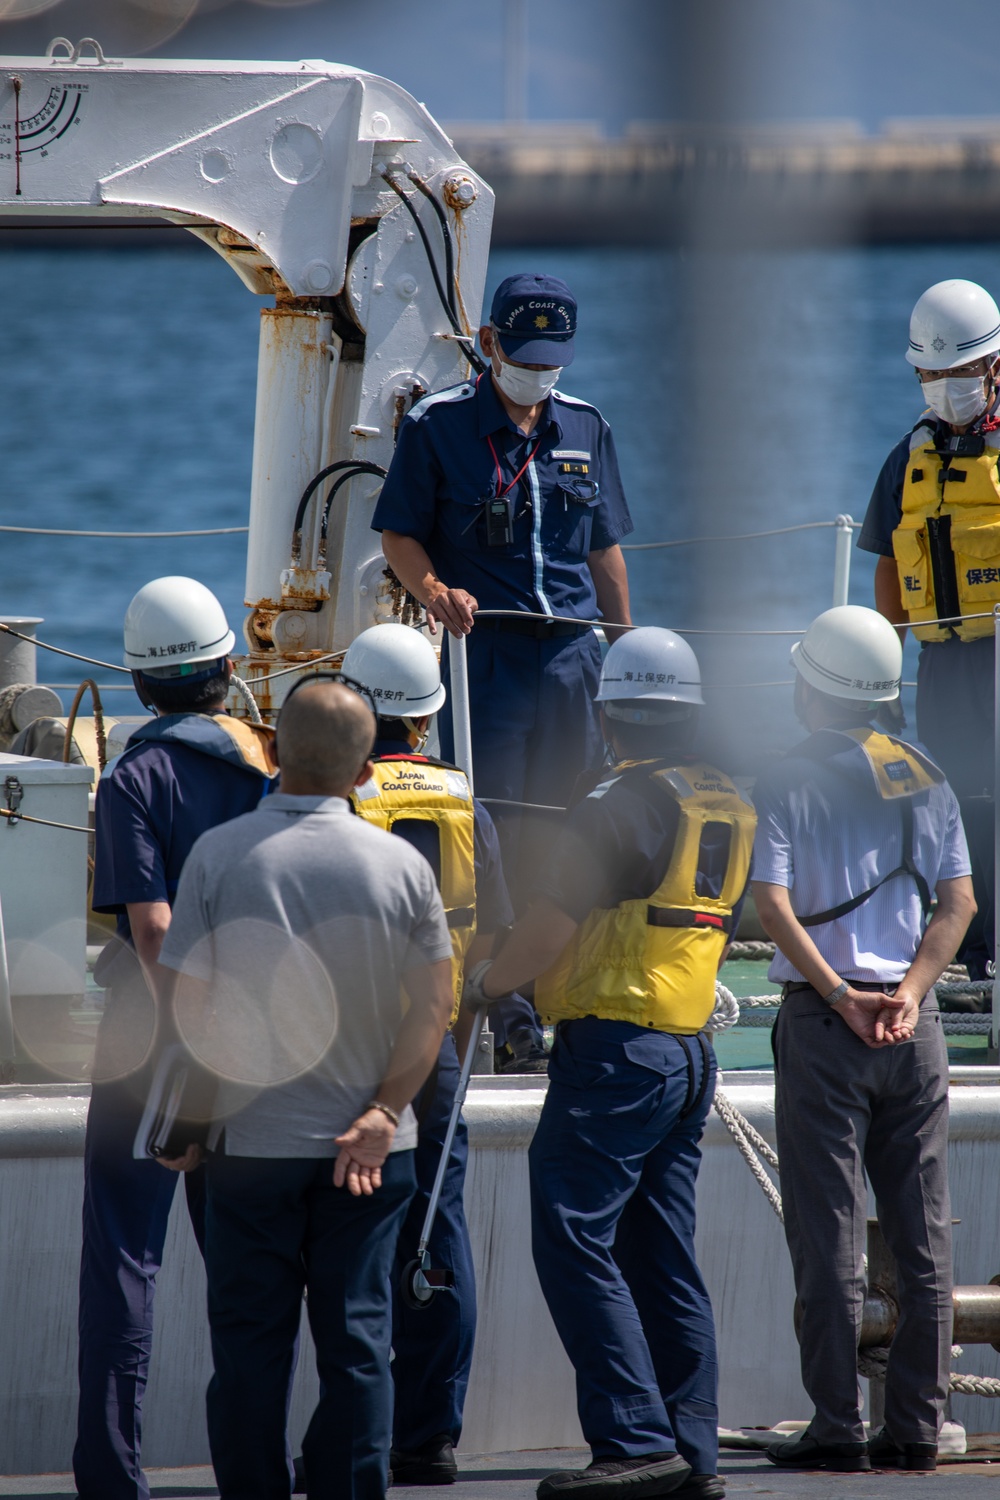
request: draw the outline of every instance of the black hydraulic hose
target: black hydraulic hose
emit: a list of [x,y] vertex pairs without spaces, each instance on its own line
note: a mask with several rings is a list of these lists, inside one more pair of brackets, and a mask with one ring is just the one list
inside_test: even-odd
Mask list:
[[295,539],[301,531],[304,520],[306,508],[311,497],[320,484],[330,475],[343,469],[356,467],[362,460],[342,460],[334,462],[320,470],[308,483],[299,501],[293,527],[293,553],[295,549]]
[[453,320],[457,325],[458,311],[455,299],[454,255],[453,239],[444,209],[424,180],[412,170],[408,170],[407,177],[429,201],[440,223],[445,251],[445,281],[450,308],[453,315]]
[[[442,283],[440,275],[426,231],[410,197],[387,171],[383,170],[381,174],[390,187],[400,198],[411,217],[419,234],[439,299],[451,325],[454,338],[462,347],[472,367],[480,374],[484,373],[487,367],[476,351],[472,337],[463,333],[453,298]],[[412,173],[411,178],[433,205],[441,221],[445,237],[446,260],[448,265],[449,289],[454,287],[453,252],[451,238],[442,208],[428,188]]]
[[402,201],[413,221],[421,240],[439,299],[455,334],[463,337],[462,330],[442,282],[440,275],[426,231],[410,196],[406,194],[399,182],[384,169],[381,174],[386,182]]
[[323,508],[319,546],[320,559],[325,559],[329,519],[333,501],[341,488],[360,474],[373,474],[384,479],[388,470],[379,465],[359,460],[350,470],[339,475],[330,488]]
[[472,367],[479,374],[485,373],[488,367],[475,349],[475,339],[459,332],[458,309],[456,303],[456,282],[454,256],[454,241],[444,208],[424,180],[411,170],[406,175],[431,204],[440,224],[445,249],[446,271],[446,282],[452,323],[457,342],[461,344]]
[[329,463],[310,479],[303,491],[295,516],[295,524],[292,528],[292,567],[297,567],[301,557],[301,529],[306,518],[306,506],[324,479],[344,469],[349,469],[348,479],[357,474],[378,474],[385,479],[385,469],[378,463],[368,463],[363,459],[337,459],[337,463]]

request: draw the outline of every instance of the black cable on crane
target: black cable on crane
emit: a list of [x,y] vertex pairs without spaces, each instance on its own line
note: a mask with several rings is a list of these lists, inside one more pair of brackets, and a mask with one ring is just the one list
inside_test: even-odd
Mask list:
[[341,460],[332,463],[322,469],[309,481],[298,503],[293,526],[292,551],[293,562],[297,560],[296,555],[301,549],[301,532],[308,503],[314,492],[323,481],[332,474],[348,468],[353,469],[363,461],[357,460]]
[[360,474],[373,474],[384,479],[387,472],[385,468],[376,464],[359,460],[350,470],[339,475],[332,485],[326,499],[322,515],[319,548],[320,555],[325,558],[329,519],[333,500],[341,488]]
[[440,224],[445,250],[445,281],[450,307],[455,319],[459,319],[455,297],[454,253],[453,240],[444,209],[425,181],[414,171],[408,169],[407,174],[409,179],[427,199],[431,204]]
[[[380,174],[403,203],[412,219],[420,237],[439,300],[451,326],[454,338],[462,347],[472,367],[480,374],[484,373],[487,367],[475,350],[472,338],[463,332],[456,311],[442,281],[425,228],[410,196],[406,194],[399,182],[384,167]],[[434,205],[439,215],[443,220],[443,211],[437,201],[423,183],[416,183]],[[446,260],[451,253],[450,233],[446,241]]]

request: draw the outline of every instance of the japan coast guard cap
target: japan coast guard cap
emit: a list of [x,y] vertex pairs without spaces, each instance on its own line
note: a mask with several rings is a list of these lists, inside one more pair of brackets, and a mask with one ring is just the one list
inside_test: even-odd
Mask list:
[[576,301],[566,284],[559,278],[538,274],[520,274],[506,278],[497,288],[491,307],[490,321],[498,332],[504,356],[519,363],[566,367],[573,362],[577,314]]

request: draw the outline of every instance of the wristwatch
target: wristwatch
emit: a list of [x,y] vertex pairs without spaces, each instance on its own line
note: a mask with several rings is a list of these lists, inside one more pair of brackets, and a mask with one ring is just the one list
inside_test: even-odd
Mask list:
[[845,996],[850,987],[848,981],[841,980],[839,984],[828,994],[822,997],[825,1003],[830,1006],[834,1005]]

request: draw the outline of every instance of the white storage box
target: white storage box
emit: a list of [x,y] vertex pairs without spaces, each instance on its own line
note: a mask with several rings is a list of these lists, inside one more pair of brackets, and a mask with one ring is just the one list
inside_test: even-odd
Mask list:
[[82,995],[85,987],[88,836],[79,830],[88,828],[88,794],[95,775],[90,767],[0,753],[0,809],[16,804],[17,813],[68,825],[68,829],[0,816],[0,918],[7,956],[10,992],[14,996]]

